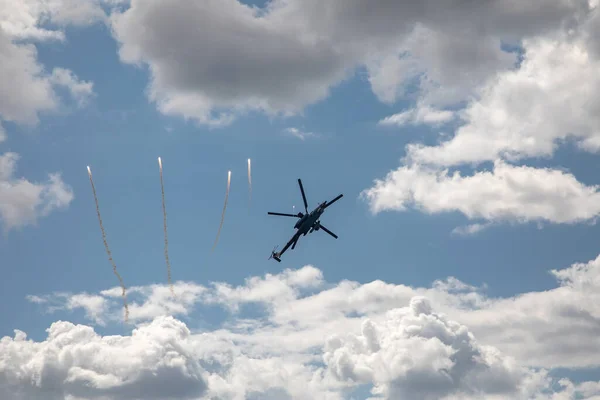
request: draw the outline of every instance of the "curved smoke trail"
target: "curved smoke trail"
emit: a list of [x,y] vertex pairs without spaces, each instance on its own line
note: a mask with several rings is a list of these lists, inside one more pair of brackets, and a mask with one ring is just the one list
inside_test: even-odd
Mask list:
[[122,290],[122,295],[124,303],[125,315],[125,322],[128,322],[129,314],[128,306],[126,296],[126,289],[122,279],[120,275],[117,271],[116,265],[112,257],[106,238],[106,234],[103,225],[100,213],[98,201],[96,192],[92,177],[92,175],[89,165],[87,168],[90,181],[96,206],[96,209],[103,240],[106,252],[108,256],[109,260],[112,265],[114,274],[116,275],[120,283]]
[[167,266],[168,281],[172,295],[175,297],[174,289],[172,284],[171,275],[171,268],[168,253],[168,245],[167,222],[167,216],[164,191],[163,172],[162,162],[160,157],[158,157],[160,176],[161,190],[162,198],[163,219],[164,233],[164,241],[165,245],[164,249],[164,253]]
[[252,197],[252,188],[251,169],[251,161],[249,157],[248,162],[248,175],[249,193],[249,205],[250,205]]
[[215,248],[218,242],[218,241],[223,224],[227,205],[230,188],[231,175],[231,171],[228,171],[228,176],[227,187],[224,205],[222,212],[222,215],[220,224],[214,244],[212,250],[213,252]]

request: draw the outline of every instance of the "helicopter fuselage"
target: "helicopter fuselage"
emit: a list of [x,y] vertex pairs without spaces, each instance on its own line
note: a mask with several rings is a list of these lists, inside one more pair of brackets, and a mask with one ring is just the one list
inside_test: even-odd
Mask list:
[[298,220],[293,228],[298,230],[298,234],[306,235],[314,230],[319,230],[319,225],[318,221],[324,211],[324,206],[327,202],[324,202],[308,214],[303,216]]

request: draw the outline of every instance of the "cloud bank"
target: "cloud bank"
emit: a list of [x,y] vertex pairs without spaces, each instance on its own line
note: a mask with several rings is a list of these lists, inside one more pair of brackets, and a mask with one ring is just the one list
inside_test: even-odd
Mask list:
[[115,39],[119,42],[121,61],[137,65],[146,64],[150,70],[149,97],[163,113],[193,119],[202,123],[220,125],[230,122],[235,115],[253,110],[284,115],[298,113],[307,105],[325,99],[331,88],[352,75],[358,67],[366,67],[373,91],[383,102],[393,102],[403,95],[406,82],[417,79],[424,99],[437,104],[460,101],[493,75],[514,65],[517,55],[501,50],[502,40],[512,42],[523,37],[532,37],[574,27],[589,15],[591,8],[587,1],[533,1],[524,6],[508,0],[477,4],[462,2],[449,4],[427,1],[416,4],[410,1],[331,1],[325,5],[317,1],[272,0],[263,8],[252,7],[235,0],[203,2],[199,4],[182,0],[166,3],[155,0],[143,1],[131,0],[129,8],[111,14],[111,20]]
[[[509,298],[488,298],[483,288],[476,288],[451,277],[424,289],[375,281],[363,284],[350,281],[327,283],[319,269],[311,266],[247,279],[245,283],[235,287],[219,282],[204,286],[182,281],[175,284],[177,300],[171,298],[167,284],[131,288],[130,318],[137,325],[130,335],[101,336],[90,326],[58,321],[48,329],[48,337],[40,342],[30,341],[22,331],[1,339],[0,388],[13,398],[55,393],[58,398],[166,398],[189,399],[212,398],[233,399],[308,398],[343,399],[364,385],[371,387],[372,398],[475,399],[572,399],[576,394],[590,400],[600,395],[600,382],[575,383],[565,379],[550,378],[549,371],[555,368],[594,368],[600,366],[598,312],[595,307],[600,287],[600,258],[551,272],[557,279],[557,287],[548,291],[527,293]],[[82,307],[88,320],[112,324],[122,320],[118,287],[95,294],[52,294],[28,298],[55,313]],[[196,321],[207,307],[219,307],[229,313],[223,324],[213,329],[190,330],[183,321],[192,315]],[[249,320],[244,307],[253,307],[260,315]],[[149,387],[149,376],[156,380]]]

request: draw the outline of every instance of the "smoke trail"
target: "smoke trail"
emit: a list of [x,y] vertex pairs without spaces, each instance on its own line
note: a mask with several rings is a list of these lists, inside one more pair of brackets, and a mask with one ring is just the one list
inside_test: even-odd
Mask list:
[[168,245],[167,222],[167,214],[166,210],[164,188],[163,175],[163,171],[162,162],[160,157],[158,157],[160,176],[161,190],[162,198],[163,219],[164,233],[164,241],[165,245],[164,249],[164,253],[167,266],[168,281],[172,295],[175,297],[174,289],[172,284],[171,277],[171,268],[168,253]]
[[252,195],[252,188],[251,169],[251,160],[249,157],[248,162],[248,175],[249,193],[249,204],[250,206]]
[[223,225],[228,199],[230,188],[231,175],[231,171],[228,171],[228,176],[227,187],[224,205],[222,212],[222,215],[220,224],[215,241],[215,242],[212,248],[213,252],[218,242],[219,236]]
[[124,303],[125,315],[125,322],[128,323],[129,313],[126,296],[126,289],[122,279],[117,270],[109,248],[107,243],[106,236],[101,217],[99,207],[97,196],[91,173],[89,165],[87,168],[90,181],[96,206],[96,209],[103,240],[106,252],[108,256],[109,260],[112,265],[114,274],[116,275],[120,283],[122,290],[122,295]]

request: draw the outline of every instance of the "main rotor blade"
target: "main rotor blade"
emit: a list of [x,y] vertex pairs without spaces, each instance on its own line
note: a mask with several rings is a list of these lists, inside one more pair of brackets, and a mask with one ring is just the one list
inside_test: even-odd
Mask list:
[[298,218],[298,215],[285,213],[269,212],[267,213],[270,215],[283,216],[294,217]]
[[324,231],[332,236],[337,239],[338,239],[338,236],[322,225],[320,225],[320,228],[324,230]]
[[308,214],[308,205],[307,201],[303,187],[301,179],[298,179],[298,181],[301,191],[305,208],[306,213]]
[[343,197],[343,194],[341,194],[326,204],[324,207],[325,208],[329,207],[331,205],[338,200]]

